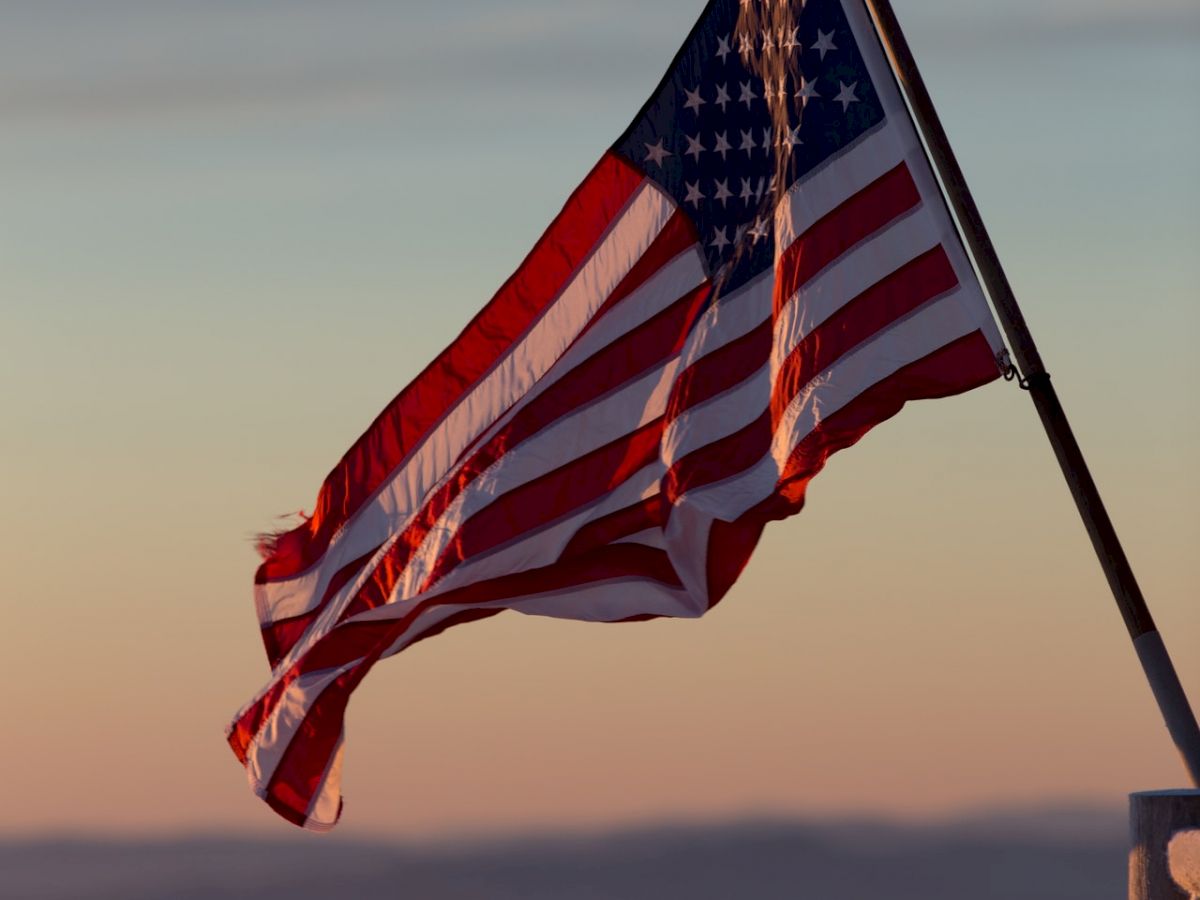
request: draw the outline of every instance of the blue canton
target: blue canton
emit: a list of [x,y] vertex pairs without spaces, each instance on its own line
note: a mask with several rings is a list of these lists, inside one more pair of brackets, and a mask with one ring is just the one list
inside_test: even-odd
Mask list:
[[795,181],[881,122],[885,116],[838,0],[712,0],[658,88],[613,149],[661,186],[693,221],[711,275],[721,294],[737,287],[774,265],[774,209],[779,199]]

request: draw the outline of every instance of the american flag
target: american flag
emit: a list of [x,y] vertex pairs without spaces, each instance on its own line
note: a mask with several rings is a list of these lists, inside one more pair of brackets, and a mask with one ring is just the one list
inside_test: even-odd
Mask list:
[[269,683],[236,715],[227,735],[257,794],[296,825],[327,830],[339,818],[344,713],[350,694],[376,661],[450,627],[511,609],[531,614],[608,622],[702,615],[723,597],[744,567],[766,522],[800,510],[808,482],[833,452],[852,444],[909,400],[956,394],[997,378],[1003,345],[861,0],[714,0],[706,8],[660,84],[631,125],[584,180],[518,270],[448,348],[394,399],[325,479],[312,517],[295,530],[267,539],[254,593],[272,674]]

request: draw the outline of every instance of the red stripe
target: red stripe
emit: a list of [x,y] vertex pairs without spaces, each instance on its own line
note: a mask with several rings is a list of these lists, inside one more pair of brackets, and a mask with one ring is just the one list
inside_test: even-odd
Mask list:
[[786,249],[777,266],[777,277],[774,289],[774,307],[776,315],[800,287],[844,253],[920,203],[920,194],[906,165],[902,162],[814,223]]
[[247,761],[247,751],[254,738],[262,728],[268,714],[279,702],[287,688],[298,674],[298,669],[294,666],[292,671],[272,683],[263,695],[248,706],[234,722],[230,729],[227,740],[238,759],[245,765]]
[[575,343],[604,317],[610,310],[652,278],[662,268],[697,243],[695,228],[690,218],[682,210],[677,210],[672,216],[648,249],[639,259],[619,285],[598,309],[576,338]]
[[320,608],[299,615],[279,620],[262,626],[261,633],[270,666],[273,670],[289,651],[300,639],[320,613]]
[[361,507],[448,410],[488,371],[518,337],[537,320],[602,237],[643,180],[642,174],[614,155],[606,154],[576,191],[513,276],[449,346],[389,404],[328,475],[320,491],[312,518],[296,529],[267,541],[268,554],[256,576],[257,583],[293,577],[307,569],[324,553],[333,534]]
[[340,675],[315,698],[286,748],[266,787],[266,799],[274,810],[294,822],[293,815],[306,821],[308,810],[342,736],[345,710],[351,693],[369,671],[376,659],[372,659]]
[[792,400],[816,377],[831,367],[845,354],[927,302],[953,289],[958,283],[953,267],[943,248],[938,246],[905,264],[851,300],[801,339],[782,364],[773,387],[771,404],[773,425],[777,425]]
[[672,421],[688,410],[738,385],[769,362],[773,341],[773,322],[768,318],[748,333],[701,358],[682,372],[673,388],[666,419]]
[[654,527],[660,527],[666,522],[666,510],[664,498],[660,492],[639,502],[589,522],[577,531],[561,555],[562,560],[580,555],[629,535]]
[[770,450],[771,436],[771,416],[767,409],[748,425],[722,438],[712,442],[686,455],[671,466],[664,480],[663,490],[670,503],[674,504],[688,491],[731,477],[757,463]]
[[717,519],[711,523],[707,545],[707,591],[708,609],[714,607],[727,593],[746,566],[766,524],[766,518],[744,516],[733,522],[727,522]]

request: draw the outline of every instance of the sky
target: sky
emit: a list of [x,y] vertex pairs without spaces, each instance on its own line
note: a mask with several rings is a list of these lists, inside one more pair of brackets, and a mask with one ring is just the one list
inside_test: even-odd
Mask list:
[[[698,0],[440,3],[192,0],[0,0],[0,556],[5,739],[0,745],[7,808],[0,834],[157,833],[217,828],[280,834],[288,828],[252,796],[222,737],[227,719],[268,677],[251,600],[255,533],[312,504],[321,478],[385,403],[443,347],[516,266],[572,190],[648,96],[703,5]],[[859,814],[919,821],[984,808],[1069,801],[1116,807],[1130,791],[1183,785],[1184,778],[1028,397],[1003,381],[962,397],[914,405],[835,458],[811,488],[805,513],[769,529],[743,579],[703,620],[606,626],[505,615],[425,642],[374,669],[349,708],[343,829],[356,834],[409,836],[765,814]],[[1198,590],[1200,379],[1200,174],[1200,13],[1192,2],[894,2],[1002,259],[1187,688],[1200,701]]]

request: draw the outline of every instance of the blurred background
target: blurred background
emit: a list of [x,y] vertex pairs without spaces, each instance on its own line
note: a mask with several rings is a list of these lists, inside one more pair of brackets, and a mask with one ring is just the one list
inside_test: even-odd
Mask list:
[[[163,877],[177,895],[202,872],[245,871],[302,853],[314,871],[405,871],[419,897],[505,897],[501,861],[540,860],[510,896],[533,897],[551,859],[582,897],[642,897],[631,885],[667,885],[645,896],[698,896],[722,883],[702,866],[725,851],[748,896],[844,896],[820,881],[822,871],[919,872],[921,858],[985,860],[997,871],[1077,873],[1048,897],[1123,896],[1123,807],[1128,791],[1181,786],[1185,780],[1028,397],[1003,381],[960,398],[915,405],[830,462],[801,517],[771,527],[739,585],[705,620],[606,627],[505,615],[423,643],[374,670],[349,709],[343,823],[333,839],[297,834],[252,796],[222,737],[227,719],[268,677],[252,607],[253,534],[312,504],[321,478],[385,403],[449,341],[516,266],[571,191],[639,109],[704,5],[698,0],[384,2],[380,0],[0,0],[0,538],[5,798],[0,856],[24,896],[58,896],[46,859],[99,896],[136,896],[134,882],[105,883],[97,867]],[[1190,0],[894,1],[934,99],[1185,684],[1200,702],[1197,587],[1200,325],[1200,9]],[[439,861],[480,878],[439,891],[412,874]],[[1036,896],[955,890],[945,896]]]

